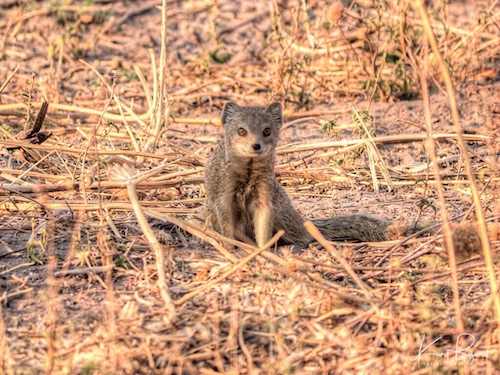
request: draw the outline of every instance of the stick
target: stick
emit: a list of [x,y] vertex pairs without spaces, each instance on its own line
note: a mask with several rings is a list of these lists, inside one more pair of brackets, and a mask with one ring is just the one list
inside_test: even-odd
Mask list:
[[173,304],[167,287],[165,275],[164,254],[162,247],[149,225],[137,196],[136,183],[136,169],[123,165],[114,165],[110,170],[110,174],[113,179],[119,179],[123,181],[128,180],[127,189],[133,210],[137,218],[138,223],[155,255],[158,278],[157,284],[166,309],[168,310],[170,322],[175,318],[175,307]]
[[377,297],[373,293],[373,291],[368,285],[364,283],[354,271],[350,265],[342,256],[325,238],[321,233],[317,227],[311,222],[307,220],[304,224],[306,229],[313,238],[332,254],[335,258],[342,265],[345,270],[368,297],[375,298]]
[[[312,144],[300,144],[280,146],[277,150],[277,154],[284,154],[294,152],[310,151],[322,148],[345,147],[366,142],[364,141],[366,140],[354,139],[352,140],[348,140],[324,142],[320,142]],[[421,133],[417,134],[408,134],[374,137],[373,140],[376,143],[392,144],[397,143],[402,143],[420,141],[424,141],[428,138],[426,133]],[[464,134],[463,139],[467,141],[486,141],[492,138],[491,137],[482,135],[474,135]],[[434,140],[458,139],[458,135],[453,133],[447,134],[433,134],[431,135]]]
[[253,253],[244,258],[219,277],[208,282],[199,288],[192,291],[184,296],[178,300],[174,302],[176,306],[177,305],[182,305],[190,299],[213,286],[231,275],[242,268],[249,262],[276,243],[279,239],[284,233],[284,231],[280,230],[261,248],[256,249]]
[[457,103],[448,69],[439,50],[435,36],[426,10],[422,0],[418,0],[416,6],[422,19],[425,32],[428,38],[435,57],[436,57],[445,85],[448,96],[453,122],[457,136],[458,144],[461,150],[465,169],[469,179],[471,192],[475,209],[481,243],[490,281],[491,291],[495,296],[494,304],[496,313],[497,324],[500,324],[500,295],[497,293],[499,289],[498,287],[492,253],[487,231],[484,214],[477,185],[474,179],[474,174],[467,150],[458,112]]

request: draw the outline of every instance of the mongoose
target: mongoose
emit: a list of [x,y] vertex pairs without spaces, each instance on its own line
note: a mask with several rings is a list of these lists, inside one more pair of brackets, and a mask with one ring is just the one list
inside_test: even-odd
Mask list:
[[[283,120],[281,103],[274,102],[266,107],[258,106],[241,106],[234,102],[227,102],[222,110],[221,120],[224,130],[224,138],[210,157],[205,172],[206,206],[212,226],[226,236],[244,241],[251,240],[255,241],[259,247],[263,246],[277,230],[283,229],[285,233],[281,240],[281,244],[291,244],[305,248],[313,239],[303,225],[305,220],[294,208],[286,192],[276,179],[274,170],[275,162],[275,152]],[[332,241],[346,240],[357,241],[379,241],[387,239],[386,233],[392,222],[364,215],[353,214],[312,220],[325,237]]]

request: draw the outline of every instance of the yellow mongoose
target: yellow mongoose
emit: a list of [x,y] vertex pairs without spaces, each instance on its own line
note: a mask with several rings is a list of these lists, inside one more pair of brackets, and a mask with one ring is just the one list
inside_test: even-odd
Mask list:
[[[225,236],[245,241],[249,239],[254,240],[258,246],[263,246],[275,232],[281,229],[285,231],[281,243],[305,247],[313,240],[303,225],[305,219],[294,209],[287,194],[276,179],[274,170],[275,162],[275,151],[283,121],[281,104],[276,102],[266,107],[256,106],[240,106],[234,102],[227,102],[222,110],[221,120],[224,130],[224,137],[210,158],[205,171],[206,207],[213,227]],[[328,240],[377,241],[385,240],[387,231],[392,222],[368,216],[356,214],[311,220]]]

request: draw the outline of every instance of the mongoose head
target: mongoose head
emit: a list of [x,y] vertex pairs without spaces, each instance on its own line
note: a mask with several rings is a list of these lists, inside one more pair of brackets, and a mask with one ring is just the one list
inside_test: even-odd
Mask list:
[[277,102],[271,103],[268,107],[256,106],[240,106],[234,102],[227,102],[222,110],[221,121],[224,128],[226,148],[238,156],[243,157],[258,158],[265,157],[274,152],[283,121],[281,104]]

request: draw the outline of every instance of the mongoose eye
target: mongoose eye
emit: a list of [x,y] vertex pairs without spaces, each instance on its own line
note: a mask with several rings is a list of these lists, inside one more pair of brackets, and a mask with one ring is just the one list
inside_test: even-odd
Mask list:
[[241,128],[238,129],[238,133],[240,136],[244,136],[248,133],[247,132],[245,129]]
[[270,128],[266,128],[265,130],[264,128],[263,134],[266,138],[268,136],[272,133],[271,132]]

